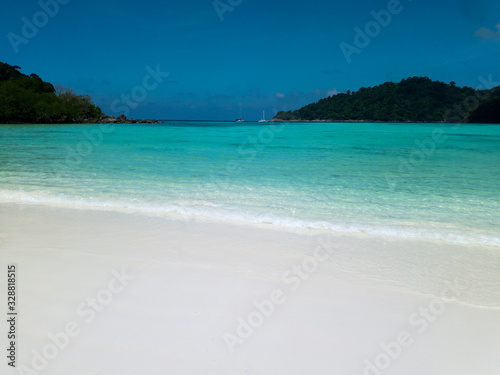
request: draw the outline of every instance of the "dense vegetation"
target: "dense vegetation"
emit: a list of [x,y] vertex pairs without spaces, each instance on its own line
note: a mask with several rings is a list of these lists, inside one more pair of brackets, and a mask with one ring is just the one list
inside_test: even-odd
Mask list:
[[98,119],[102,114],[101,109],[94,104],[88,95],[77,95],[69,90],[62,90],[56,94],[54,87],[51,83],[45,82],[35,74],[28,76],[19,71],[20,67],[0,62],[0,123],[61,123],[84,122],[91,119]]
[[[469,122],[476,123],[493,123],[500,124],[500,95],[496,95],[482,104],[476,110],[472,112],[468,118]],[[500,94],[500,90],[498,90],[496,94]]]
[[[467,87],[457,87],[454,82],[448,84],[423,77],[404,78],[400,83],[387,82],[372,88],[361,87],[357,92],[349,92],[335,95],[306,106],[295,111],[279,112],[274,119],[285,121],[312,121],[316,120],[337,121],[427,122],[457,122],[500,123],[500,87],[489,90],[477,90]],[[77,95],[70,90],[56,90],[52,84],[44,81],[36,74],[26,75],[19,71],[20,67],[0,62],[0,123],[62,123],[95,122],[105,118],[100,108],[96,106],[88,95]]]
[[348,92],[329,97],[295,111],[279,112],[274,119],[286,121],[312,121],[317,120],[340,121],[424,122],[464,122],[462,121],[500,123],[498,94],[500,90],[496,89],[479,91],[468,87],[457,87],[454,82],[448,84],[430,79],[426,77],[415,77],[404,79],[398,83],[388,82],[372,88],[361,88],[356,92]]

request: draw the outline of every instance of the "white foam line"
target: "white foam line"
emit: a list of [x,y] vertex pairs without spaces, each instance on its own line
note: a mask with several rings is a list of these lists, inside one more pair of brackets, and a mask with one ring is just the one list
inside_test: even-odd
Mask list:
[[460,228],[446,230],[440,233],[434,229],[407,225],[386,227],[366,224],[336,224],[323,221],[307,221],[293,218],[279,217],[271,214],[263,215],[258,215],[250,213],[231,212],[229,207],[225,213],[219,206],[209,202],[197,201],[195,205],[191,202],[187,202],[162,206],[156,206],[145,203],[141,204],[123,201],[107,201],[78,199],[52,195],[40,192],[20,192],[5,190],[0,190],[0,202],[43,205],[76,209],[110,211],[129,213],[138,213],[150,216],[173,216],[183,220],[194,217],[211,221],[230,222],[237,222],[242,224],[263,225],[272,225],[283,228],[300,229],[325,230],[338,233],[363,234],[381,237],[433,240],[449,243],[466,245],[470,244],[500,247],[500,237],[488,234],[478,233],[465,234]]

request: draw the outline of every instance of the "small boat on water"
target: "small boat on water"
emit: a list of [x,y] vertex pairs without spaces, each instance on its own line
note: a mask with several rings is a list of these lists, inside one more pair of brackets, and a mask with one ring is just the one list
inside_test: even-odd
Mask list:
[[265,111],[263,111],[263,118],[257,122],[261,123],[268,122],[265,118]]
[[237,122],[245,122],[242,109],[240,107],[240,117],[235,120]]

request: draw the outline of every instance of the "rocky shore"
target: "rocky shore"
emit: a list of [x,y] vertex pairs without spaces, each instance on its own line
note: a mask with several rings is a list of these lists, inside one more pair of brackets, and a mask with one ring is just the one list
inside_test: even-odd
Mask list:
[[127,118],[123,113],[117,117],[105,115],[104,114],[98,118],[82,118],[80,123],[113,124],[117,123],[126,124],[126,123],[131,124],[137,123],[144,124],[149,124],[158,123],[158,120],[154,119],[143,119],[137,120],[133,118]]

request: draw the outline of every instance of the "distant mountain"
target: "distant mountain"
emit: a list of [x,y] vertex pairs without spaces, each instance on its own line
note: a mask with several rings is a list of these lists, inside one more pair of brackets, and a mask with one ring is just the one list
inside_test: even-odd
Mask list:
[[500,87],[489,90],[477,90],[467,87],[457,87],[453,81],[449,84],[432,80],[427,77],[412,77],[397,83],[389,82],[370,88],[361,87],[357,92],[349,92],[329,97],[294,111],[280,111],[273,120],[282,121],[343,121],[396,122],[479,122],[500,123],[499,107]]

